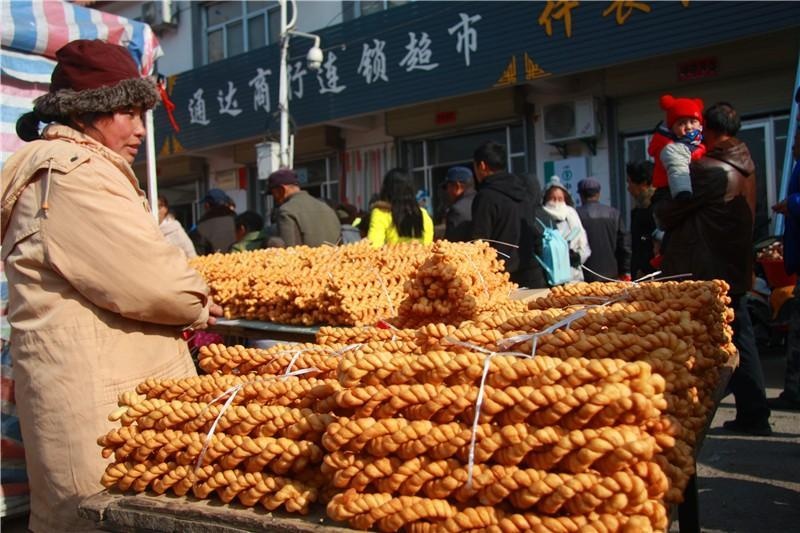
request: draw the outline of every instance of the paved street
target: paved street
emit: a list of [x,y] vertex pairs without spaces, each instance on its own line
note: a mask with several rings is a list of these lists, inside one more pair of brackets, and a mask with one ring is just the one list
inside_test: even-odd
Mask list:
[[[700,520],[702,530],[706,532],[737,532],[758,533],[798,531],[800,527],[800,412],[774,411],[771,417],[773,432],[772,437],[752,437],[733,434],[721,429],[722,423],[735,417],[733,396],[729,396],[721,403],[698,460]],[[768,389],[768,397],[776,397],[782,388],[785,360],[782,356],[762,356]]]

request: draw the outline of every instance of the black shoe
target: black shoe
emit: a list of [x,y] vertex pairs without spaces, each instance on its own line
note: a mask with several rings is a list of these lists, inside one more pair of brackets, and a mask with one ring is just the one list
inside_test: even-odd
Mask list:
[[800,411],[800,401],[792,400],[788,398],[781,394],[779,397],[767,400],[768,406],[772,409],[779,410]]
[[770,436],[772,432],[770,425],[768,421],[753,423],[747,423],[734,419],[723,423],[723,428],[729,431],[757,436]]

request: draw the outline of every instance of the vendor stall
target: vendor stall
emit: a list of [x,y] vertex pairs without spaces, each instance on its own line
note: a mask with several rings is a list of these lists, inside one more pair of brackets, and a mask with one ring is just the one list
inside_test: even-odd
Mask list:
[[[120,425],[98,439],[104,457],[112,459],[101,481],[108,491],[84,501],[81,513],[111,531],[136,527],[160,530],[208,528],[306,530],[341,526],[382,531],[479,529],[497,526],[506,531],[591,527],[607,530],[665,531],[679,506],[682,531],[698,530],[694,472],[697,453],[737,359],[729,324],[732,319],[725,282],[669,282],[577,284],[559,287],[526,303],[512,301],[502,265],[491,261],[485,244],[436,243],[410,271],[410,277],[374,284],[381,312],[396,311],[382,326],[319,327],[314,342],[276,345],[266,349],[212,343],[199,349],[198,365],[208,375],[179,379],[149,379],[119,398],[119,408],[108,418]],[[318,293],[323,312],[352,317],[374,316],[367,309],[355,314],[331,295],[337,286],[323,283]],[[237,300],[242,309],[267,314],[271,311],[252,296],[254,284],[239,282],[216,290],[228,297],[243,286],[250,296]],[[258,290],[282,295],[293,305],[304,305],[307,318],[318,312],[286,285],[269,287],[261,280]],[[364,264],[383,264],[371,251],[358,250]],[[323,261],[312,262],[320,273],[330,271]],[[401,284],[397,300],[384,297]],[[351,254],[353,249],[325,253]],[[301,278],[313,279],[313,269]]]

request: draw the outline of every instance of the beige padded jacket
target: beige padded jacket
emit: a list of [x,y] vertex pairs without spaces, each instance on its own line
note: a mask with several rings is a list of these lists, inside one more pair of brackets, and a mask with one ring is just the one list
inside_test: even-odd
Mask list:
[[166,242],[148,209],[145,196],[126,161],[97,142],[67,126],[53,125],[44,130],[45,139],[32,142],[9,158],[2,171],[2,256],[9,282],[11,346],[16,382],[16,397],[26,454],[32,501],[30,528],[34,531],[79,531],[93,526],[75,514],[80,500],[103,489],[99,482],[106,463],[95,440],[114,426],[106,417],[115,408],[118,395],[149,376],[176,377],[194,375],[195,370],[180,330],[189,327],[203,327],[208,319],[208,289],[198,274],[188,266],[184,253]]

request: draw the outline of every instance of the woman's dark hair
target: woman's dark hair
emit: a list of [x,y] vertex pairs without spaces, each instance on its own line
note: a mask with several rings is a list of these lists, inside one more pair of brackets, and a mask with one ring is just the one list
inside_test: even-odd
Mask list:
[[651,185],[654,165],[651,161],[645,160],[641,161],[633,161],[626,164],[626,172],[628,177],[632,183],[640,185],[643,184]]
[[575,207],[575,204],[571,194],[565,188],[558,186],[549,186],[545,189],[542,202],[547,203],[550,197],[550,193],[555,189],[559,189],[563,192],[565,199],[565,204],[571,207]]
[[169,203],[167,199],[163,194],[159,194],[157,197],[158,201],[158,203],[162,205],[169,211]]
[[423,231],[423,215],[416,199],[410,176],[405,169],[396,168],[387,172],[384,178],[379,198],[391,205],[392,221],[401,237],[421,238]]
[[39,124],[42,120],[38,113],[35,111],[30,111],[20,116],[16,123],[16,132],[18,137],[24,141],[29,142],[40,138],[39,128]]
[[[100,118],[104,116],[113,116],[112,112],[91,112],[78,115],[73,118],[45,115],[38,111],[34,110],[19,116],[16,125],[16,132],[19,138],[27,142],[33,141],[41,138],[39,130],[39,124],[44,123],[59,122],[83,133],[86,129],[93,128],[94,123]],[[84,123],[85,127],[79,125]]]

